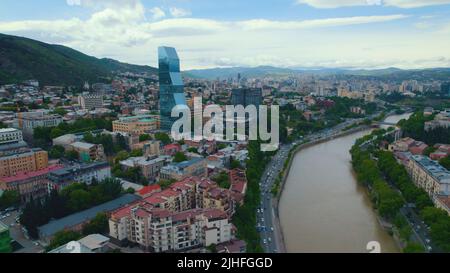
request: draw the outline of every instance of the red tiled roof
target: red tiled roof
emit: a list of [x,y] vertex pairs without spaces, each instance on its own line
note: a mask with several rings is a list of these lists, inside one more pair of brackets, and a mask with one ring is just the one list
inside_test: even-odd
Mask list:
[[61,169],[64,167],[61,165],[52,165],[44,169],[32,172],[21,172],[14,176],[6,177],[0,179],[2,181],[6,183],[8,183],[29,179],[38,176],[44,175],[50,172],[56,170]]
[[152,194],[152,193],[161,191],[161,187],[159,185],[155,184],[153,185],[149,185],[144,187],[140,190],[138,192],[139,195],[144,196],[149,195],[147,194]]

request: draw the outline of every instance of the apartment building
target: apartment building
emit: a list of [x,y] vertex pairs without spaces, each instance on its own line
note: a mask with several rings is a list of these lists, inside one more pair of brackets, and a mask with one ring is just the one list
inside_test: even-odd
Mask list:
[[107,178],[111,177],[111,168],[108,162],[95,162],[91,163],[85,163],[72,166],[52,171],[48,174],[49,184],[49,191],[54,189],[61,190],[65,187],[73,183],[80,183],[91,184],[93,179],[97,181],[101,181]]
[[140,157],[132,157],[122,161],[120,161],[120,165],[122,169],[128,169],[137,167],[141,169],[143,176],[149,180],[155,181],[158,176],[161,169],[164,165],[165,159],[161,157],[153,156],[144,156]]
[[172,163],[168,165],[161,168],[160,175],[160,179],[167,180],[173,179],[176,180],[182,180],[188,177],[193,176],[203,177],[207,176],[207,160],[201,157],[193,158],[191,160],[178,163]]
[[434,195],[443,195],[447,196],[450,195],[450,172],[443,167],[437,162],[432,160],[426,156],[416,155],[411,156],[407,169],[414,183],[419,187],[423,189],[433,198]]
[[19,152],[24,150],[28,147],[27,143],[23,140],[23,136],[22,131],[15,128],[2,128],[4,129],[0,129],[0,156],[6,155]]
[[13,154],[1,157],[0,158],[0,177],[6,177],[13,176],[19,173],[24,172],[31,172],[43,169],[48,166],[48,153],[40,148],[33,149],[29,149],[29,150]]
[[36,171],[19,173],[14,176],[0,178],[0,190],[13,190],[18,192],[23,203],[29,202],[31,200],[37,200],[43,198],[48,195],[48,187],[49,181],[47,177],[49,172],[61,169],[64,167],[60,165],[55,165]]
[[14,143],[18,143],[24,140],[23,139],[22,131],[19,130],[15,128],[2,128],[4,129],[0,129],[0,145],[10,144]]
[[153,208],[149,206],[141,205],[137,206],[118,211],[112,214],[109,224],[110,230],[110,236],[120,240],[128,239],[127,240],[138,244],[145,250],[158,253],[162,252],[181,251],[198,247],[205,247],[215,244],[231,241],[234,237],[232,225],[227,216],[224,212],[218,209],[194,209],[181,212],[172,212],[165,209]]
[[102,144],[94,144],[83,142],[75,142],[68,145],[66,150],[72,150],[77,152],[81,161],[86,162],[104,160],[105,158],[104,149]]
[[78,102],[80,106],[82,109],[91,110],[98,108],[103,108],[103,96],[99,94],[87,94],[85,95],[80,95],[78,98]]
[[151,115],[143,115],[139,116],[122,117],[118,119],[120,120],[113,121],[113,132],[118,132],[127,133],[133,135],[140,135],[145,134],[158,129],[157,120],[153,119]]

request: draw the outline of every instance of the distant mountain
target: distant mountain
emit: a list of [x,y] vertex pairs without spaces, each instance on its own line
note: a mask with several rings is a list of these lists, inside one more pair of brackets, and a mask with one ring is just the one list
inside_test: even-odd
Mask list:
[[244,67],[216,68],[184,71],[184,75],[192,78],[212,79],[221,78],[219,79],[236,78],[239,72],[242,77],[254,77],[272,75],[314,74],[317,75],[349,75],[365,77],[373,77],[401,81],[403,80],[414,79],[418,80],[423,79],[446,80],[450,80],[450,68],[435,68],[427,69],[405,70],[396,68],[376,69],[371,70],[369,69],[332,68],[316,67],[312,68],[308,67],[302,67],[280,68],[269,66],[261,66],[257,67]]
[[80,85],[85,81],[94,82],[110,76],[114,72],[125,72],[127,71],[136,73],[145,72],[152,74],[156,74],[158,69],[148,66],[133,65],[106,58],[100,59],[86,55],[80,52],[65,46],[48,44],[27,38],[0,34],[0,84],[14,83],[29,79],[37,79],[43,84],[49,85],[54,84]]
[[235,78],[240,73],[242,77],[255,77],[267,75],[288,74],[297,73],[296,71],[291,69],[285,68],[280,68],[269,66],[260,66],[256,67],[240,67],[220,68],[202,69],[185,71],[184,74],[189,77],[194,78],[213,79],[220,78],[224,79],[232,77]]

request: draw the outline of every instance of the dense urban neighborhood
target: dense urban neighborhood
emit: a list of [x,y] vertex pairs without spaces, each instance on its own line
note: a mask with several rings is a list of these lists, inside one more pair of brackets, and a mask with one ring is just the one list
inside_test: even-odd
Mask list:
[[[232,253],[285,251],[277,205],[294,155],[304,147],[364,129],[376,127],[370,134],[357,141],[351,152],[353,165],[359,182],[366,187],[383,224],[406,252],[450,252],[450,81],[428,75],[433,71],[404,73],[397,77],[390,76],[394,72],[380,75],[322,74],[295,72],[251,75],[238,74],[208,79],[180,71],[180,60],[174,47],[159,47],[159,68],[145,72],[133,70],[102,75],[102,81],[83,80],[79,82],[53,83],[32,79],[1,81],[0,95],[0,252],[64,253],[72,251],[71,242],[78,242],[82,253],[124,252],[129,253],[158,252]],[[193,111],[194,98],[202,98],[204,108],[213,104],[221,106],[277,105],[280,110],[280,145],[278,151],[266,152],[260,150],[261,140],[187,139],[175,140],[170,131],[176,119],[171,114],[172,107],[186,105]],[[407,111],[415,113],[396,124],[382,123],[385,117]],[[202,116],[204,124],[212,119]]]

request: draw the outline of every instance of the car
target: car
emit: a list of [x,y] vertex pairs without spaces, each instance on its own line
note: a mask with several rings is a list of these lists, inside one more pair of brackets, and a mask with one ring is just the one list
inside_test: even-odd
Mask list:
[[267,243],[266,239],[263,239],[263,244],[267,244]]
[[432,247],[430,246],[427,247],[428,251],[432,251]]
[[269,236],[268,241],[271,242],[271,238]]
[[272,233],[274,230],[274,228],[272,226],[271,229]]
[[426,242],[429,243],[432,241],[429,239],[425,239]]
[[4,216],[8,217],[12,216],[8,213]]

